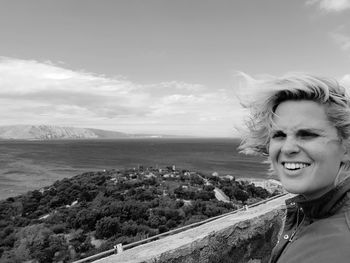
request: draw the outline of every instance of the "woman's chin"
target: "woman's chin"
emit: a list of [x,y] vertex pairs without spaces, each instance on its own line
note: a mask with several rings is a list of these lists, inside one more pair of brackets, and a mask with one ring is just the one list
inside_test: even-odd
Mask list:
[[295,194],[303,194],[308,191],[307,190],[305,187],[306,183],[307,182],[302,182],[299,180],[295,180],[295,178],[293,178],[287,177],[289,178],[283,177],[285,178],[280,178],[282,184],[285,190],[290,193]]

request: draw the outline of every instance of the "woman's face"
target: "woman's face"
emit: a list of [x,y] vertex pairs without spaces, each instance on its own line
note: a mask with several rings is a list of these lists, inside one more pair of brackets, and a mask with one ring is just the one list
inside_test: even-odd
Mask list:
[[273,120],[276,125],[270,135],[269,154],[273,166],[286,190],[292,193],[301,194],[308,198],[315,198],[322,195],[332,188],[340,167],[341,162],[345,159],[345,148],[339,139],[336,128],[329,122],[326,115],[324,106],[316,102],[307,100],[299,101],[287,101],[283,102],[277,106]]

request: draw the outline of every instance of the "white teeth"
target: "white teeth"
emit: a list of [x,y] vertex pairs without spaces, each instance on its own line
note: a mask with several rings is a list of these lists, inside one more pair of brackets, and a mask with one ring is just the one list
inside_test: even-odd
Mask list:
[[286,169],[292,170],[301,169],[306,167],[310,165],[309,164],[303,163],[285,163],[283,164]]

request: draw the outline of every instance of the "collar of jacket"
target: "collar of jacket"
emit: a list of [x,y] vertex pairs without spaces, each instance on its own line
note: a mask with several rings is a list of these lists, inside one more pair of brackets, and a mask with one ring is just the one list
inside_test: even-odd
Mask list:
[[303,212],[307,217],[317,219],[328,217],[336,213],[344,204],[349,198],[346,193],[350,190],[350,178],[349,178],[343,182],[322,196],[316,199],[310,200],[305,199],[305,197],[299,195],[288,200],[286,200],[287,210],[295,210],[290,212],[295,212],[296,209],[298,209],[297,206],[302,208]]

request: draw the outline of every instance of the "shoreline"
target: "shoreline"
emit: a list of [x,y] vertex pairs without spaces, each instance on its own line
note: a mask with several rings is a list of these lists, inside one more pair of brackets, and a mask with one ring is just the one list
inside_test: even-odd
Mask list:
[[[117,169],[111,168],[113,169],[106,169],[100,170],[98,169],[86,171],[86,170],[77,171],[73,172],[70,170],[71,173],[57,173],[51,172],[43,174],[28,174],[12,172],[11,175],[15,175],[15,178],[9,178],[8,176],[0,175],[0,201],[6,200],[7,198],[14,197],[21,195],[26,194],[31,191],[38,190],[42,189],[42,188],[51,186],[55,182],[59,180],[68,179],[81,175],[85,173],[91,173],[104,172],[110,170],[118,170],[137,169],[135,168],[127,168]],[[253,183],[257,186],[260,186],[268,190],[273,189],[279,189],[276,186],[276,180],[267,176],[264,178],[259,177],[261,176],[253,177],[251,175],[237,176],[238,175],[233,176],[232,174],[218,175],[217,176],[226,178],[235,177],[237,181],[247,181]],[[217,174],[217,172],[209,173],[211,172],[204,173],[201,171],[194,170],[198,172],[209,175],[210,174]],[[61,171],[67,171],[67,169],[62,168]]]

